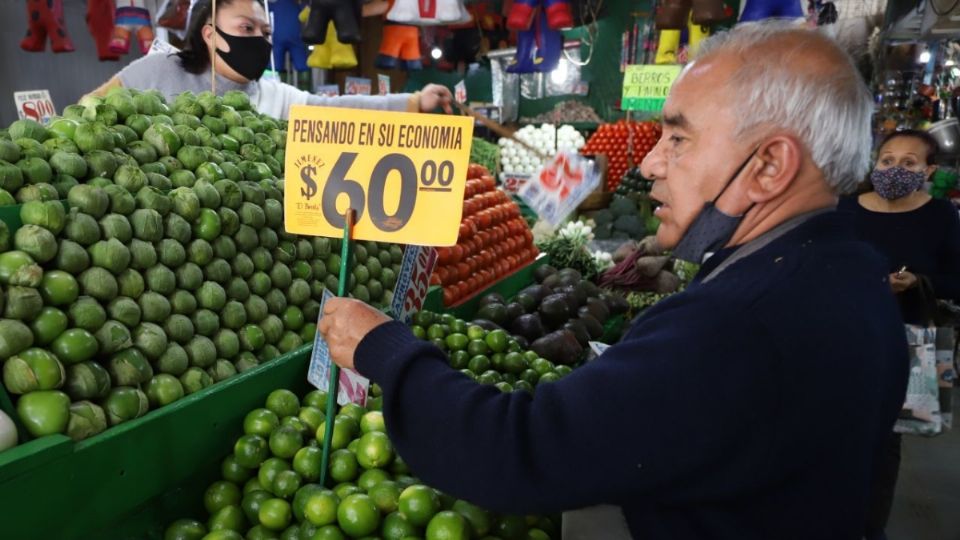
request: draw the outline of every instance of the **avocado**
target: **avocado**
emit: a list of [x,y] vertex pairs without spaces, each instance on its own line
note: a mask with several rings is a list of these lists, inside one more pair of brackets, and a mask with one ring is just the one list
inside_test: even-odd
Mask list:
[[580,272],[573,268],[565,268],[559,272],[561,278],[565,281],[575,280],[573,284],[575,284],[582,280],[582,276]]
[[501,303],[489,303],[482,306],[476,313],[476,317],[480,319],[486,319],[498,325],[505,324],[508,320],[507,314],[508,316],[507,308]]
[[553,292],[551,288],[540,284],[534,284],[522,289],[519,294],[527,294],[531,296],[535,299],[538,305],[545,297]]
[[603,336],[604,330],[603,325],[595,318],[589,314],[582,314],[578,320],[585,326],[590,338],[594,340],[599,339]]
[[561,279],[559,274],[553,274],[544,279],[542,285],[552,288],[556,287],[560,285],[560,281]]
[[602,324],[608,320],[610,316],[610,312],[605,301],[595,297],[593,297],[588,299],[585,305],[578,310],[579,315],[589,314],[599,322]]
[[539,302],[537,298],[527,293],[521,292],[514,298],[515,302],[521,305],[525,313],[529,313],[535,311]]
[[524,337],[529,341],[533,341],[543,336],[544,330],[540,315],[536,313],[531,313],[522,315],[512,322],[510,329],[513,333]]
[[626,313],[629,309],[629,305],[626,300],[626,299],[619,295],[614,293],[604,293],[602,297],[612,315],[620,315]]
[[557,273],[557,269],[549,265],[545,264],[538,267],[534,270],[533,275],[537,283],[542,283],[548,277],[556,273]]
[[525,350],[529,349],[529,340],[522,336],[518,335],[511,335],[512,338],[517,344],[521,349]]
[[506,321],[511,322],[519,317],[525,313],[525,309],[520,303],[516,302],[512,302],[506,305]]
[[530,345],[530,349],[542,357],[547,359],[557,364],[572,365],[579,361],[583,351],[583,347],[579,343],[574,333],[567,329],[562,329],[550,333],[536,340]]
[[582,347],[586,347],[590,340],[590,335],[584,322],[577,319],[572,319],[564,325],[564,329],[570,330],[575,336],[578,342]]
[[482,297],[479,301],[479,306],[485,306],[489,304],[504,304],[505,300],[503,296],[499,293],[494,292],[486,295]]
[[542,320],[549,328],[558,328],[568,321],[572,316],[575,311],[571,309],[567,294],[561,293],[556,293],[546,297],[540,305],[539,312]]

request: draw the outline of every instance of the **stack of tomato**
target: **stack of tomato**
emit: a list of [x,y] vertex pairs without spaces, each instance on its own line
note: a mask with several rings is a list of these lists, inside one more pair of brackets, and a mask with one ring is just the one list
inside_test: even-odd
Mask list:
[[456,245],[448,248],[444,247],[438,249],[438,264],[431,277],[431,285],[442,285],[444,304],[449,306],[458,304],[536,258],[538,252],[533,243],[533,235],[526,222],[521,216],[520,207],[504,192],[496,188],[495,180],[486,168],[472,163],[469,168],[458,241]]
[[615,123],[601,125],[581,150],[581,154],[588,155],[606,154],[609,162],[607,177],[607,191],[614,191],[620,183],[623,176],[631,165],[638,165],[661,138],[662,128],[658,122],[648,121],[640,122],[621,120]]

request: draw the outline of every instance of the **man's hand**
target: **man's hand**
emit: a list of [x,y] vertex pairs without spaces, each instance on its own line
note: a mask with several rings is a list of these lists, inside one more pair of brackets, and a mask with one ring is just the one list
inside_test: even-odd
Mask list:
[[898,294],[917,285],[917,276],[909,272],[904,271],[890,274],[889,279],[891,287],[894,293]]
[[434,84],[428,84],[421,90],[420,97],[420,112],[431,112],[440,107],[448,114],[453,114],[452,106],[453,96],[449,89],[445,86]]
[[354,369],[354,354],[361,340],[375,328],[391,319],[381,312],[357,300],[342,298],[331,298],[325,303],[321,320],[318,329],[327,343],[332,360],[340,367]]

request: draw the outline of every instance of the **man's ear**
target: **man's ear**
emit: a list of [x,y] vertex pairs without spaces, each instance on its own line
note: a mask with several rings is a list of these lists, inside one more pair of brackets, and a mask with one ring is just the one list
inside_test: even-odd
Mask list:
[[798,139],[791,135],[783,134],[772,137],[760,145],[755,156],[760,163],[753,166],[752,180],[749,184],[748,195],[753,202],[766,202],[779,196],[789,188],[797,177],[801,168],[803,157],[803,148]]

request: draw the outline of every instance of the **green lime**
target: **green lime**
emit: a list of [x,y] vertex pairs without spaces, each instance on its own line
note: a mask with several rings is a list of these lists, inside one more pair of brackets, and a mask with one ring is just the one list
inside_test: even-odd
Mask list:
[[452,368],[459,370],[460,369],[465,369],[469,362],[470,357],[469,353],[465,350],[453,351],[449,356],[449,362]]
[[[262,525],[257,525],[248,530],[243,540],[282,540],[282,536],[278,536],[276,532],[266,528]],[[299,540],[299,536],[295,539]]]
[[532,369],[526,369],[520,374],[520,379],[526,382],[531,385],[535,385],[538,381],[540,376],[541,375]]
[[296,415],[299,412],[300,406],[299,400],[294,392],[284,389],[278,389],[270,393],[267,398],[265,405],[266,408],[274,412],[280,418]]
[[295,522],[302,523],[304,520],[304,511],[307,501],[311,496],[324,490],[322,485],[315,483],[308,483],[301,486],[295,494],[291,504],[293,514]]
[[499,374],[495,371],[491,370],[487,370],[477,377],[477,381],[481,384],[487,384],[492,385],[501,382],[501,378]]
[[208,528],[211,532],[225,530],[239,532],[245,529],[246,523],[246,519],[239,504],[227,506],[220,509],[215,513],[212,514],[208,521]]
[[442,340],[446,338],[446,332],[443,327],[439,324],[433,324],[427,328],[427,339],[434,340],[438,339]]
[[261,485],[257,476],[254,476],[245,483],[243,490],[243,493],[246,494],[256,491],[262,491],[266,492],[265,488]]
[[404,540],[413,537],[422,537],[422,530],[411,523],[400,512],[393,512],[384,517],[381,533],[383,540]]
[[320,390],[313,390],[306,395],[303,400],[303,405],[305,406],[316,407],[322,411],[326,411],[327,393],[328,392]]
[[452,510],[465,518],[469,525],[474,537],[479,538],[488,534],[491,527],[491,523],[489,515],[483,509],[464,500],[458,500],[452,505]]
[[468,326],[466,322],[456,318],[453,322],[449,323],[444,323],[449,325],[452,332],[457,333],[466,334],[468,330]]
[[291,506],[287,501],[279,498],[273,498],[262,502],[258,514],[260,522],[264,527],[276,531],[284,530],[290,523],[291,519]]
[[359,424],[363,416],[367,411],[361,406],[357,404],[353,403],[348,403],[341,408],[338,414],[343,416],[347,416],[352,418]]
[[339,505],[337,511],[337,522],[341,529],[349,536],[356,538],[371,534],[378,529],[380,522],[380,514],[372,499],[366,494],[358,493],[346,497]]
[[528,531],[528,526],[523,516],[505,515],[507,516],[501,516],[494,529],[493,534],[505,539],[525,539]]
[[[544,374],[552,371],[554,366],[551,362],[545,359],[537,357],[530,362],[530,367],[540,375],[544,375]],[[529,357],[526,358],[529,360]]]
[[269,436],[280,424],[277,414],[270,410],[263,408],[251,410],[245,417],[243,424],[245,433],[248,434],[258,435],[265,438]]
[[498,329],[488,333],[485,338],[486,345],[490,348],[490,350],[496,353],[501,353],[507,350],[509,339],[508,335],[504,330]]
[[556,372],[548,372],[540,376],[538,384],[540,384],[559,381],[560,377]]
[[281,316],[281,319],[286,329],[293,331],[299,331],[305,324],[304,314],[300,308],[296,306],[288,306]]
[[260,507],[264,501],[272,498],[272,495],[266,491],[260,490],[256,490],[245,494],[241,502],[241,507],[249,522],[253,524],[259,524],[259,511]]
[[392,474],[398,475],[402,475],[409,474],[409,469],[407,465],[400,455],[396,455],[394,460],[389,469]]
[[208,513],[213,514],[225,507],[233,505],[239,505],[242,497],[240,488],[236,484],[226,481],[218,481],[209,486],[204,495],[204,504]]
[[519,380],[513,384],[513,389],[520,391],[525,391],[529,393],[533,393],[534,386],[524,380]]
[[475,325],[469,325],[467,331],[467,335],[470,340],[481,340],[485,338],[487,332],[482,327]]
[[436,492],[431,488],[421,484],[409,486],[402,491],[398,499],[398,509],[411,523],[417,526],[426,526],[433,517],[440,509],[440,501]]
[[[388,479],[383,479],[368,489],[368,494],[373,500],[375,504],[382,514],[386,514],[397,510],[399,497],[401,490],[398,484]],[[361,476],[361,483],[364,476],[377,470],[369,470]]]
[[304,518],[310,523],[317,526],[325,526],[336,522],[337,518],[337,510],[340,503],[340,499],[333,491],[327,490],[323,490],[309,495],[304,506]]
[[435,314],[430,311],[420,311],[414,315],[413,319],[416,324],[420,326],[425,328],[431,326],[435,321]]
[[300,431],[290,426],[281,426],[272,432],[269,439],[269,447],[274,456],[286,459],[291,459],[303,445],[303,439]]
[[321,473],[322,449],[310,446],[299,449],[293,459],[293,469],[307,481],[319,481]]
[[168,526],[164,534],[163,540],[201,540],[207,533],[206,527],[198,521],[190,519],[179,519]]
[[372,431],[363,435],[359,440],[357,451],[357,461],[364,469],[372,469],[386,467],[392,460],[394,456],[393,446],[388,437],[385,433],[378,431]]
[[374,487],[381,482],[387,481],[390,479],[390,475],[383,469],[367,469],[362,472],[356,481],[357,486],[363,491],[368,492]]
[[490,355],[491,363],[494,370],[502,372],[505,371],[505,359],[506,355],[503,353],[495,353]]
[[426,540],[468,540],[470,537],[469,527],[465,518],[456,512],[448,511],[444,511],[436,514],[429,522],[426,529]]
[[569,366],[565,365],[558,365],[554,370],[561,378],[572,373],[573,369]]
[[490,352],[490,350],[485,341],[481,339],[474,339],[469,342],[467,350],[471,356],[481,355],[485,355]]
[[539,529],[533,528],[535,529],[529,529],[527,535],[527,540],[550,540],[550,535],[544,531]]
[[342,500],[348,496],[357,493],[362,493],[362,491],[359,487],[352,483],[348,482],[344,482],[336,485],[334,489],[335,494]]
[[450,351],[465,350],[467,347],[470,339],[465,335],[461,333],[453,333],[446,337],[445,342]]
[[274,479],[272,486],[274,495],[286,499],[291,499],[301,486],[301,478],[299,474],[291,470],[279,472]]
[[267,442],[262,436],[249,434],[240,437],[234,445],[234,456],[236,461],[239,465],[250,469],[254,469],[260,466],[263,461],[269,456],[269,450]]
[[360,429],[363,434],[368,433],[373,431],[386,432],[385,423],[382,412],[378,411],[372,411],[363,415],[360,421]]
[[346,449],[341,449],[330,453],[329,474],[332,479],[337,482],[350,482],[357,478],[359,471],[359,467],[357,458],[353,453]]
[[[532,362],[538,359],[539,355],[535,352],[531,350],[530,350],[523,352],[524,356],[527,358],[528,362]],[[517,351],[510,351],[513,352],[519,352]]]
[[487,357],[483,355],[476,355],[471,358],[469,362],[467,368],[476,373],[482,373],[486,371],[492,367],[491,360]]
[[243,484],[253,476],[253,471],[243,466],[238,463],[235,456],[232,454],[223,459],[221,466],[221,472],[224,479],[239,485]]
[[512,352],[505,355],[504,360],[504,370],[513,374],[522,374],[527,368],[527,359],[521,354]]
[[[331,445],[331,449],[336,450],[346,448],[356,433],[359,428],[357,423],[353,418],[339,415],[334,419],[333,425]],[[321,445],[325,442],[326,420],[316,429],[316,439]]]
[[341,530],[335,525],[327,525],[317,530],[309,540],[346,540],[346,538]]
[[412,334],[418,339],[422,340],[427,338],[427,333],[423,326],[415,325],[411,327]]
[[319,408],[311,406],[303,406],[300,410],[298,417],[305,425],[307,429],[310,433],[314,433],[325,418],[323,411]]
[[513,386],[509,383],[505,381],[502,381],[494,384],[494,386],[498,388],[501,392],[505,393],[509,393],[514,390]]
[[285,461],[281,459],[273,457],[266,460],[262,463],[258,472],[258,479],[266,491],[273,492],[275,478],[282,472],[291,470],[290,465]]

